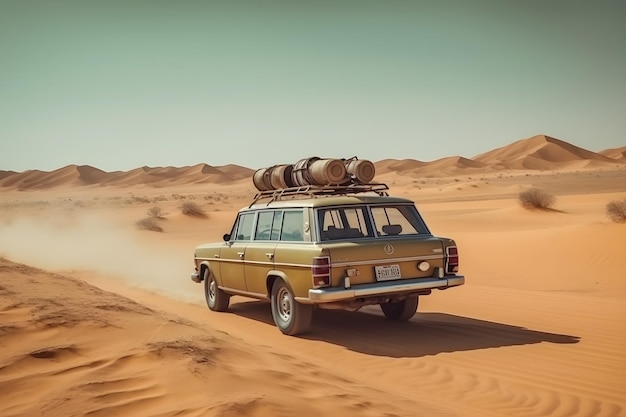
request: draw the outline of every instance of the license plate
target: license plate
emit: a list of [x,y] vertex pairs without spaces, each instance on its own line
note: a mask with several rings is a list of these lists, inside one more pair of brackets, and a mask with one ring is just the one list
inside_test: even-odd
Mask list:
[[375,271],[376,277],[378,281],[397,279],[401,278],[401,274],[399,265],[386,265],[384,266],[375,266]]

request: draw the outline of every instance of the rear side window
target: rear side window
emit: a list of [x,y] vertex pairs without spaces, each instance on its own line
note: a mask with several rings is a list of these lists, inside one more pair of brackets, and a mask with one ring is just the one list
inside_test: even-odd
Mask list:
[[372,230],[368,223],[365,207],[340,207],[318,210],[318,220],[322,241],[331,240],[360,238],[373,236]]
[[284,211],[283,216],[282,230],[280,240],[283,241],[303,241],[303,212],[300,210],[296,211]]

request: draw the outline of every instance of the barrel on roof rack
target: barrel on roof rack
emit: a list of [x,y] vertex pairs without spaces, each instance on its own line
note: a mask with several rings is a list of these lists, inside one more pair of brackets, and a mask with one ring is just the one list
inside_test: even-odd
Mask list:
[[269,168],[262,168],[257,170],[256,170],[253,176],[253,182],[256,188],[260,191],[268,191],[274,189],[270,181],[270,173]]
[[354,157],[344,161],[349,180],[359,184],[369,184],[373,179],[375,175],[375,166],[371,161],[362,159],[360,160]]
[[318,157],[309,157],[311,158],[300,159],[294,166],[292,172],[292,182],[297,186],[305,186],[311,184],[312,179],[309,173],[309,167],[312,162],[321,159]]
[[317,157],[309,157],[301,160],[294,164],[292,172],[292,180],[295,186],[301,186],[314,185],[323,186],[344,183],[347,174],[345,164],[340,159],[324,159]]
[[281,165],[276,165],[270,168],[270,172],[269,177],[271,185],[273,189],[280,189],[294,187],[295,185],[292,180],[293,164],[283,164]]

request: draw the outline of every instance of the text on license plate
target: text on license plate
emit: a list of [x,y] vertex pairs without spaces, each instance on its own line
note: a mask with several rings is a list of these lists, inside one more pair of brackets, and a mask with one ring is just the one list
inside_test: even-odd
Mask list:
[[396,264],[395,265],[375,266],[375,272],[377,280],[381,281],[382,280],[388,280],[397,279],[401,278],[400,266]]

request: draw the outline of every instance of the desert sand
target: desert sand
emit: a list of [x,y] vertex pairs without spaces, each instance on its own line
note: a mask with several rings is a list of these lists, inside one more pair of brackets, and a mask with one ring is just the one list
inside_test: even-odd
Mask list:
[[[376,161],[377,181],[387,183],[392,194],[414,198],[433,234],[456,239],[466,285],[421,298],[417,316],[405,324],[386,321],[378,308],[370,307],[354,312],[315,310],[312,331],[300,337],[283,336],[273,324],[268,304],[235,296],[227,313],[210,312],[205,304],[201,286],[191,281],[193,247],[200,243],[219,240],[230,228],[237,210],[250,202],[255,190],[251,178],[254,168],[200,164],[192,167],[139,168],[133,171],[108,173],[89,166],[68,166],[55,171],[0,172],[0,416],[423,416],[551,416],[626,417],[626,223],[616,223],[606,216],[607,202],[626,199],[626,147],[596,153],[541,135],[471,158],[451,157],[429,163],[411,159]],[[531,186],[552,193],[557,199],[551,210],[527,210],[518,203],[518,194]],[[157,220],[164,232],[141,230],[135,224],[157,206],[164,218]],[[207,214],[206,219],[183,215],[180,208],[184,201],[195,201]]]

